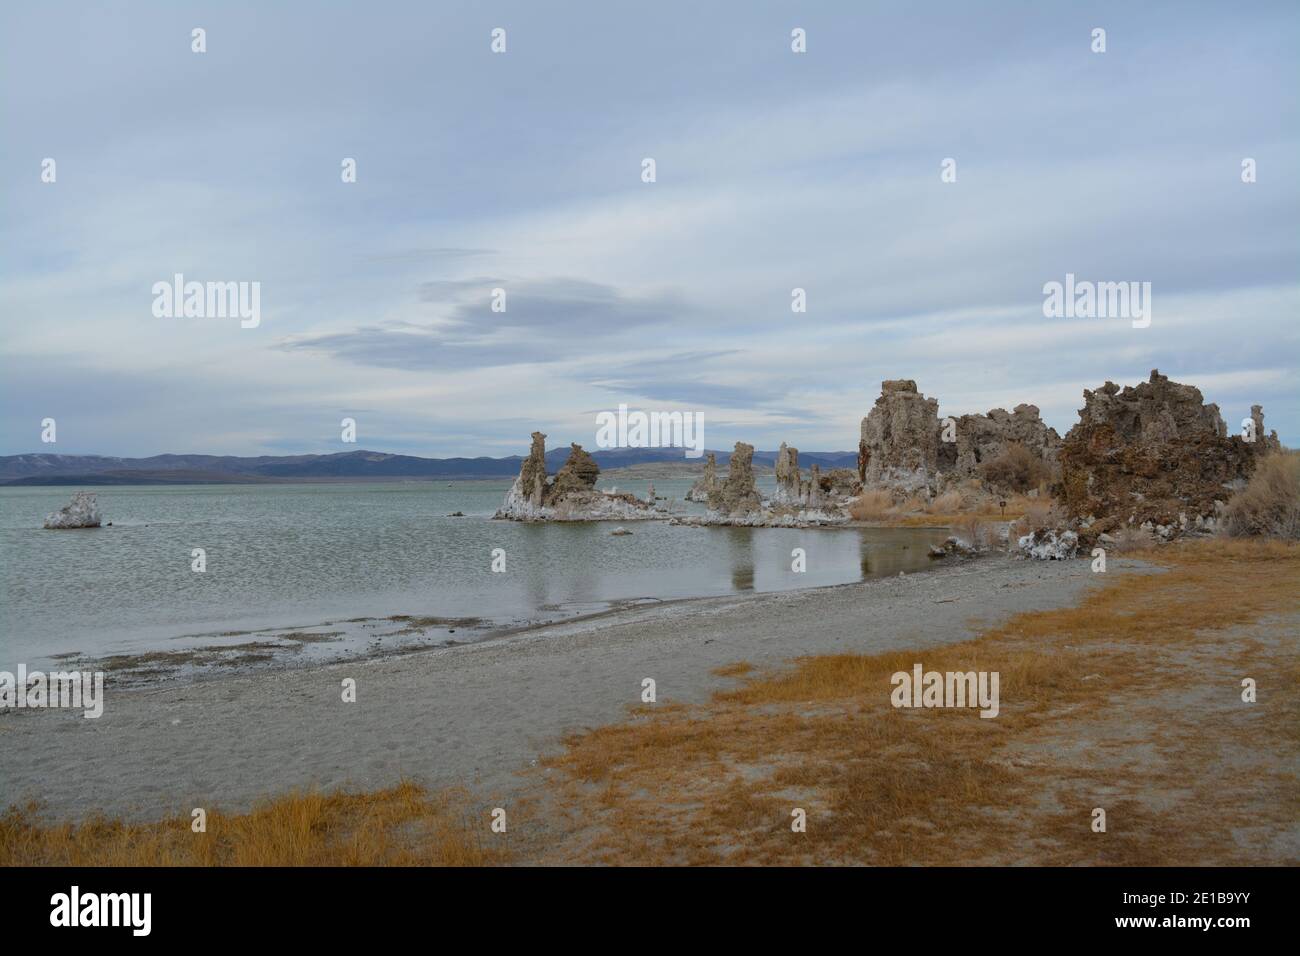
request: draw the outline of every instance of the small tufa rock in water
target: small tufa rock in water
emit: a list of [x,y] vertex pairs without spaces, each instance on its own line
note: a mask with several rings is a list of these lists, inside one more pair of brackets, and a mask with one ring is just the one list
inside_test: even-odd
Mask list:
[[62,529],[95,528],[101,526],[101,516],[97,506],[95,493],[76,492],[70,502],[57,512],[49,514],[44,521],[44,529]]
[[714,491],[717,485],[716,470],[716,458],[714,453],[710,452],[707,456],[702,477],[692,485],[686,496],[686,500],[697,502],[707,502],[709,494]]
[[611,535],[616,536],[632,535],[634,533],[620,526],[610,532]]

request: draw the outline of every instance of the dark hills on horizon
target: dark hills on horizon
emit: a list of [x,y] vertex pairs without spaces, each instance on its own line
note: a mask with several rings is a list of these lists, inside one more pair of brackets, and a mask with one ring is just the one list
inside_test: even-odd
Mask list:
[[[359,450],[328,454],[253,457],[169,454],[141,458],[35,453],[0,457],[0,486],[57,485],[216,484],[283,483],[299,481],[351,481],[404,479],[453,480],[515,477],[524,456],[432,458]],[[692,461],[701,465],[705,458],[685,459],[681,448],[622,448],[591,452],[602,471],[648,463]],[[800,452],[800,465],[806,467],[817,462],[823,471],[838,467],[856,468],[857,452]],[[557,472],[569,455],[568,446],[553,448],[546,456],[548,472]],[[772,466],[777,451],[755,451],[754,464]],[[713,450],[720,467],[729,463],[730,452]]]

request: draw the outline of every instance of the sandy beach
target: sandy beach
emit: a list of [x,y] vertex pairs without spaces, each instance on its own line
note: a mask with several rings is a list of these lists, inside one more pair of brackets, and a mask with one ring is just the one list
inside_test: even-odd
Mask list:
[[[519,773],[556,749],[563,733],[618,721],[640,701],[642,679],[655,679],[658,703],[698,703],[726,682],[710,671],[740,661],[769,667],[804,655],[928,648],[967,639],[981,626],[995,624],[1016,613],[1070,605],[1102,581],[1086,561],[1028,562],[997,556],[905,576],[831,588],[689,601],[626,610],[592,619],[539,628],[479,644],[429,650],[404,656],[256,674],[150,689],[108,689],[103,717],[89,721],[76,712],[9,712],[0,718],[0,806],[37,800],[52,819],[78,819],[92,810],[143,821],[199,807],[242,810],[257,800],[298,788],[379,788],[407,778],[429,786],[466,785],[485,798],[507,801],[527,785]],[[1116,559],[1104,577],[1147,571],[1150,565]],[[348,677],[356,680],[356,703],[343,702],[341,684]]]

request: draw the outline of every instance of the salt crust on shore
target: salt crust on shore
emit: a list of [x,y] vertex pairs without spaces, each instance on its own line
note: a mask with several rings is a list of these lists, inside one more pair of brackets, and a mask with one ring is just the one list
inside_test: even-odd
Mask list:
[[[518,773],[543,753],[554,752],[562,732],[623,720],[628,706],[638,702],[642,677],[655,677],[659,702],[700,701],[726,682],[710,670],[742,659],[759,666],[779,664],[801,655],[915,648],[922,662],[925,648],[969,638],[971,617],[993,624],[1019,611],[1067,606],[1106,576],[1091,573],[1088,561],[1032,562],[993,557],[927,572],[839,587],[683,601],[543,627],[497,640],[391,658],[240,676],[201,683],[132,690],[106,688],[105,715],[93,722],[63,711],[25,712],[0,717],[4,754],[0,785],[0,807],[35,798],[56,818],[79,818],[94,809],[141,820],[200,807],[242,810],[257,798],[281,794],[293,788],[379,788],[405,777],[435,786],[465,783],[482,796],[505,799],[528,784]],[[1130,560],[1112,560],[1106,575],[1159,570]],[[348,676],[357,679],[357,703],[342,703],[339,683]]]

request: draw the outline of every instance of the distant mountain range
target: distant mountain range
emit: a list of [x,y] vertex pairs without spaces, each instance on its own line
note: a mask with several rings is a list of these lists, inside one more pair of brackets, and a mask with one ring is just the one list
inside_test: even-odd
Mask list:
[[[66,455],[37,453],[0,457],[0,485],[99,485],[247,483],[413,479],[448,480],[514,477],[519,472],[522,456],[435,459],[361,450],[323,455],[269,456],[251,457],[167,454],[143,458],[125,458],[90,455]],[[704,458],[686,460],[681,449],[640,448],[593,451],[593,456],[603,471],[643,464],[687,461],[702,466]],[[856,468],[857,452],[800,452],[799,464],[805,468],[816,462],[824,470],[839,467]],[[546,454],[548,472],[556,472],[568,457],[569,447],[559,447]],[[755,464],[773,466],[777,451],[755,451]],[[726,467],[731,453],[715,451],[719,467]]]

